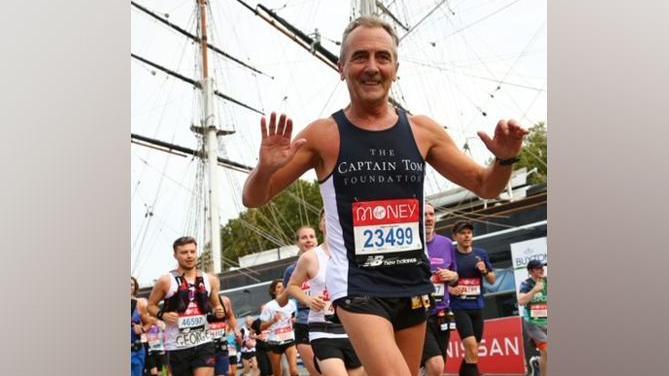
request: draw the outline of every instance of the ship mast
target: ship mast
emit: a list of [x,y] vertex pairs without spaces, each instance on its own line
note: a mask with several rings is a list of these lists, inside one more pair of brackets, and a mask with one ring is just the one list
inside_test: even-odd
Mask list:
[[374,0],[359,0],[359,16],[374,16],[376,13],[376,1]]
[[203,100],[203,113],[202,124],[203,139],[205,147],[209,181],[208,189],[209,199],[209,207],[207,220],[209,229],[210,239],[211,253],[213,261],[213,273],[218,274],[221,272],[221,246],[220,225],[218,207],[219,201],[217,171],[218,153],[218,130],[215,123],[213,96],[213,79],[209,77],[207,35],[206,0],[197,0],[198,4],[200,24],[200,46],[202,57],[201,67],[202,69],[202,77],[201,84]]

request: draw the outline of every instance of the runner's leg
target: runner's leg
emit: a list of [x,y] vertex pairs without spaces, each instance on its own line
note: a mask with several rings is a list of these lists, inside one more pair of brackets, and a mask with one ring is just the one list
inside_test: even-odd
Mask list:
[[298,376],[297,357],[297,351],[296,346],[291,346],[287,348],[285,352],[289,367],[289,374],[292,376]]
[[311,345],[303,344],[301,343],[297,345],[297,350],[299,353],[305,367],[311,376],[315,376],[319,375],[314,366],[313,362],[314,354]]
[[[396,376],[407,376],[412,375],[402,354],[395,341],[395,334],[391,323],[386,319],[376,315],[354,313],[338,308],[337,314],[345,328],[356,352],[368,374],[373,375]],[[418,338],[422,342],[423,338]]]
[[278,354],[272,351],[268,353],[270,357],[271,366],[272,368],[273,376],[282,376],[281,357],[282,354]]
[[547,370],[547,351],[540,351],[540,355],[541,355],[539,363],[540,365],[540,372],[541,376],[546,376],[548,375]]
[[426,323],[424,321],[423,323],[395,332],[395,339],[398,347],[401,352],[412,375],[417,376],[420,369],[420,362],[422,354],[426,327]]
[[348,374],[343,360],[338,358],[329,358],[322,360],[317,360],[320,369],[323,376],[347,376]]

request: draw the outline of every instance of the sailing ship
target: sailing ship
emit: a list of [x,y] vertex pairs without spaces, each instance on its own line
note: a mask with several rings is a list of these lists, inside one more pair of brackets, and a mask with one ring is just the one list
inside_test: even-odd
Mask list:
[[[216,256],[222,246],[216,243],[218,227],[242,211],[241,188],[251,165],[255,165],[260,138],[258,125],[261,114],[284,112],[293,118],[296,132],[316,118],[325,117],[348,103],[348,93],[335,68],[343,29],[350,20],[360,14],[376,14],[394,25],[400,37],[399,78],[391,95],[395,104],[417,114],[426,113],[446,127],[456,142],[481,164],[491,157],[474,134],[480,129],[490,133],[499,118],[516,117],[529,126],[546,119],[546,1],[463,1],[368,1],[334,2],[297,0],[293,1],[195,0],[132,0],[132,58],[131,131],[132,135],[131,198],[132,224],[131,269],[144,286],[174,265],[170,249],[172,240],[184,234],[194,235],[214,253],[214,273],[227,264],[235,267],[237,261]],[[430,169],[426,176],[426,193],[439,193],[454,186]],[[290,243],[291,234],[257,234],[274,238],[278,246]],[[303,178],[316,179],[312,172]]]

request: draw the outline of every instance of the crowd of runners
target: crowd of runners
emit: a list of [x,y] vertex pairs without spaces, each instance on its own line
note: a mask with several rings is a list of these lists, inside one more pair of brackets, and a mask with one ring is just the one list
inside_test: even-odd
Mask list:
[[[478,350],[483,334],[483,282],[495,283],[496,277],[486,251],[473,246],[473,223],[464,220],[453,225],[453,240],[435,233],[435,209],[424,201],[423,186],[426,162],[448,179],[484,198],[494,198],[505,188],[527,132],[515,121],[498,121],[493,138],[479,131],[481,140],[496,159],[488,166],[480,166],[460,150],[440,124],[426,116],[413,116],[389,103],[389,92],[398,70],[397,35],[386,22],[365,16],[352,21],[343,33],[339,65],[340,78],[347,83],[351,103],[327,118],[314,121],[292,139],[292,120],[284,115],[261,119],[262,140],[258,162],[244,185],[243,202],[248,207],[261,207],[310,169],[314,170],[319,180],[323,205],[319,227],[326,240],[318,246],[315,229],[306,226],[297,230],[299,260],[269,285],[269,298],[257,318],[248,317],[238,326],[231,300],[219,293],[219,279],[197,269],[197,243],[193,237],[177,238],[172,247],[178,267],[159,278],[147,300],[134,298],[138,284],[131,278],[131,344],[133,376],[148,368],[151,374],[160,374],[161,368],[173,375],[298,375],[297,354],[310,375],[356,375],[407,376],[443,374],[447,360],[446,347],[451,330],[457,330],[466,353],[458,369],[460,375],[479,375]],[[547,330],[547,293],[541,265],[531,263],[530,278],[523,284],[520,304],[527,306],[524,321],[542,356],[542,376],[546,376]]]

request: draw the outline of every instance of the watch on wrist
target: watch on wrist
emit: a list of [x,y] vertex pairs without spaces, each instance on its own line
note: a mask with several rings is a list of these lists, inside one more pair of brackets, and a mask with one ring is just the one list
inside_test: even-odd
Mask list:
[[501,159],[496,157],[496,161],[498,161],[501,166],[508,166],[512,165],[517,162],[521,159],[517,156],[512,158],[506,159]]

